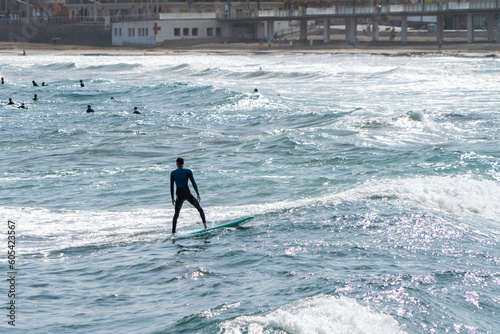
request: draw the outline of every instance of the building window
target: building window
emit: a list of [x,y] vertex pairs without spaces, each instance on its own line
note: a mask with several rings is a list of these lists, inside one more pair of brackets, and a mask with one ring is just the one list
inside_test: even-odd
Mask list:
[[128,28],[128,35],[130,38],[131,34],[131,28]]
[[198,36],[198,28],[192,28],[192,32],[191,35],[194,36]]
[[148,34],[148,30],[150,29],[146,28],[145,29],[145,35],[147,38]]
[[119,28],[119,35],[121,38],[122,34],[122,28]]
[[207,36],[213,36],[213,28],[207,28]]
[[118,36],[118,29],[116,28],[114,28],[114,35],[115,37]]
[[189,28],[183,28],[183,36],[189,36]]
[[174,36],[180,36],[180,28],[174,28]]

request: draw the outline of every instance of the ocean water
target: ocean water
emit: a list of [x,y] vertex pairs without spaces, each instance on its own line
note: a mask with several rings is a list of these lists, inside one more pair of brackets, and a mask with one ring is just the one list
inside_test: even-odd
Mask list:
[[[251,54],[84,55],[40,53],[21,57],[14,53],[1,53],[0,74],[7,81],[0,88],[0,180],[1,244],[0,268],[1,332],[44,333],[500,333],[500,60],[495,58],[445,56],[400,56],[337,54]],[[178,156],[183,156],[198,183],[209,226],[254,215],[246,225],[191,237],[171,237],[172,208],[168,178]],[[186,202],[180,215],[178,232],[201,228],[198,212]],[[15,230],[15,247],[7,241],[11,230]],[[33,87],[31,80],[49,85]],[[16,253],[9,264],[8,250]],[[135,105],[143,114],[131,114]],[[88,104],[96,113],[85,113]],[[16,108],[23,101],[29,109]],[[7,106],[9,96],[17,103]]]

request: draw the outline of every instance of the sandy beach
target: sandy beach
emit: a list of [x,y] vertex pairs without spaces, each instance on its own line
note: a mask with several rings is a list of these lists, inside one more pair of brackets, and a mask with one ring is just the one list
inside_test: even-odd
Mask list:
[[127,46],[111,46],[107,47],[87,45],[56,43],[46,43],[0,42],[0,53],[7,53],[22,54],[25,50],[27,55],[44,52],[87,54],[157,54],[214,52],[224,54],[257,53],[291,53],[298,52],[302,53],[311,52],[316,53],[320,52],[331,53],[360,53],[398,55],[443,54],[471,56],[500,56],[500,43],[490,43],[478,38],[474,43],[467,43],[462,36],[445,38],[440,48],[434,36],[422,32],[422,34],[409,37],[409,42],[403,45],[397,37],[395,41],[389,41],[387,36],[382,35],[378,41],[372,41],[370,36],[359,34],[358,41],[354,44],[342,41],[343,35],[339,34],[331,36],[332,42],[324,44],[321,36],[309,36],[313,41],[312,45],[307,41],[299,41],[290,47],[289,42],[273,43],[269,46],[266,42],[261,45],[259,41],[219,42],[203,42],[183,41],[179,43],[173,42],[160,46],[143,46],[139,45]]

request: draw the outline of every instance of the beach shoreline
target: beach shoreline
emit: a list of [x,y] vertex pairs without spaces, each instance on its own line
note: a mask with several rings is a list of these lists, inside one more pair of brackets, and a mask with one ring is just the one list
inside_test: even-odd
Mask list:
[[261,54],[312,53],[355,54],[409,55],[446,55],[488,57],[500,57],[500,43],[477,42],[469,43],[461,41],[444,42],[440,47],[435,41],[430,41],[421,37],[419,40],[402,44],[398,41],[360,41],[354,44],[340,41],[334,41],[325,44],[321,39],[314,39],[312,45],[307,41],[296,42],[292,47],[287,42],[267,44],[262,44],[258,41],[206,43],[190,44],[181,43],[177,44],[171,43],[160,46],[143,46],[139,45],[121,46],[99,46],[56,43],[0,42],[0,54],[21,55],[25,52],[27,56],[39,53],[98,55],[132,54],[143,55],[158,55],[192,53],[215,53],[232,55],[246,53]]

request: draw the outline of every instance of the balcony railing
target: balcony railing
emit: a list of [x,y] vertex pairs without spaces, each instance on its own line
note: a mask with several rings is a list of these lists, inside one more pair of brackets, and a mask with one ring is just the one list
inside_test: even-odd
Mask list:
[[[394,5],[376,6],[359,6],[355,7],[351,5],[340,6],[328,8],[308,8],[304,10],[264,10],[232,13],[222,12],[218,12],[216,18],[220,20],[239,19],[239,20],[256,19],[300,19],[328,17],[384,15],[435,15],[440,13],[447,14],[466,14],[471,12],[492,11],[500,13],[500,0],[495,0],[491,1],[460,2],[421,4]],[[94,18],[93,13],[87,16],[71,17],[30,17],[28,21],[36,21],[42,23],[50,23],[65,24],[74,23],[91,24],[102,23],[105,17],[99,16]],[[141,14],[137,15],[110,15],[111,22],[149,20],[154,20],[158,19],[156,14]],[[177,14],[163,14],[163,19],[178,18],[184,15],[183,19],[194,19],[201,18],[200,14],[188,13],[185,14],[179,13]],[[109,8],[110,9],[119,9],[123,6],[116,8],[117,3],[116,0],[101,0],[97,9]],[[23,24],[27,22],[26,18],[18,19],[0,19],[0,24]],[[95,5],[91,0],[67,0],[67,2],[72,1],[80,3],[85,3],[91,7]],[[105,1],[115,1],[109,4]],[[126,0],[129,1],[140,1],[138,0]],[[215,14],[210,14],[211,17]]]

